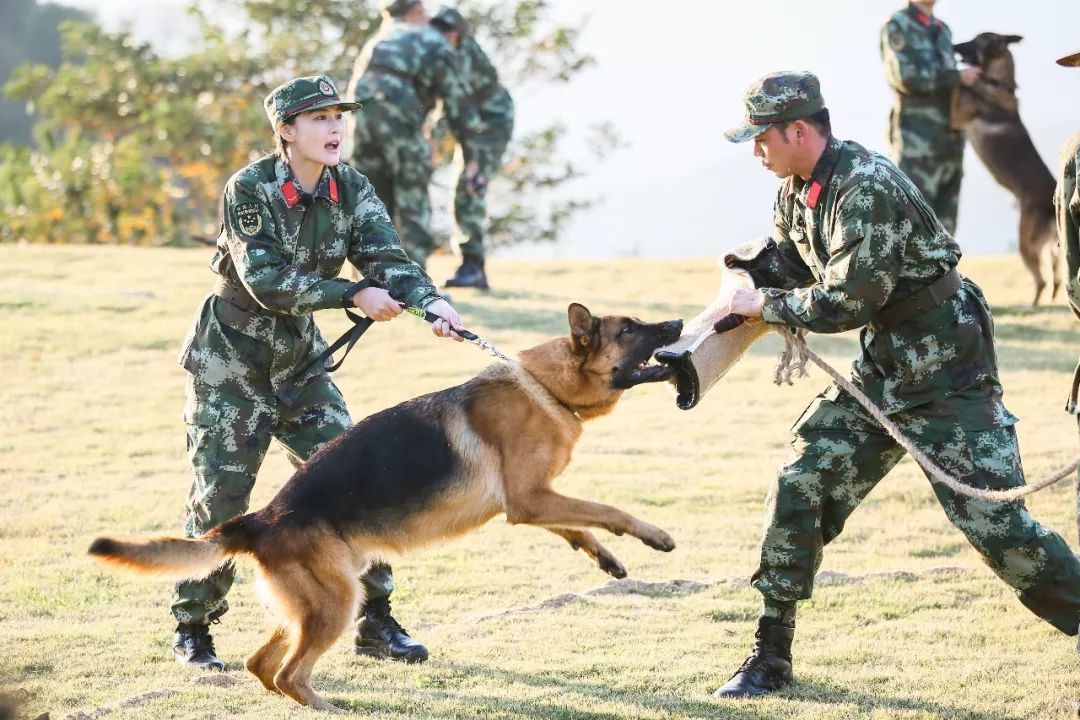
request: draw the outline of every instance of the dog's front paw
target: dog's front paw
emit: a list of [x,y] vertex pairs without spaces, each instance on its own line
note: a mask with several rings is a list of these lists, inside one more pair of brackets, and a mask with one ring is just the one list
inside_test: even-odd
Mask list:
[[617,579],[621,579],[627,577],[627,571],[620,561],[611,554],[605,554],[597,557],[597,564],[600,569],[611,576]]
[[675,548],[675,541],[668,533],[659,528],[650,526],[648,532],[642,533],[639,537],[646,545],[658,551],[669,552]]

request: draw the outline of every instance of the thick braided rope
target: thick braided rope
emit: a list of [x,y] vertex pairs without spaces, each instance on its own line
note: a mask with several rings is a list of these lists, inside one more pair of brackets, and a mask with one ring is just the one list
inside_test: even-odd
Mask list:
[[773,328],[784,337],[786,346],[777,369],[775,380],[778,384],[783,381],[791,385],[792,370],[805,375],[805,362],[807,358],[823,370],[845,390],[852,395],[915,460],[934,480],[947,486],[956,493],[977,499],[1003,502],[1017,500],[1046,488],[1077,472],[1080,458],[1034,483],[1005,490],[986,490],[973,488],[963,484],[948,474],[901,433],[900,429],[859,389],[810,349],[801,335],[785,328]]

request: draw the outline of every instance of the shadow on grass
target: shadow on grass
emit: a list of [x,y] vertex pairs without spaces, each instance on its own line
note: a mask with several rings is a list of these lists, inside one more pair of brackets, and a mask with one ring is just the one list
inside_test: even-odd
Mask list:
[[[436,684],[419,690],[432,702],[446,705],[446,713],[456,717],[464,713],[479,717],[599,720],[619,720],[647,713],[692,718],[731,718],[735,720],[792,717],[792,707],[777,707],[772,702],[767,709],[757,700],[717,700],[707,696],[689,698],[645,688],[634,690],[613,688],[603,683],[549,674],[540,675],[505,670],[490,666],[453,663],[450,667],[454,681],[468,680],[457,690],[443,689]],[[978,712],[946,703],[851,691],[840,686],[796,681],[794,687],[774,695],[774,699],[805,703],[857,705],[861,714],[871,717],[885,709],[907,713],[918,711],[931,716],[962,720],[1018,720],[1015,716]],[[329,698],[335,705],[353,711],[407,715],[416,711],[416,696],[399,699],[357,699]],[[488,695],[476,690],[477,683],[501,686],[523,685],[545,691],[542,697],[507,698]],[[632,706],[615,712],[584,710],[602,700]],[[331,692],[347,692],[354,681],[337,681],[323,688]]]
[[795,685],[782,695],[795,700],[810,701],[827,704],[854,704],[868,717],[880,712],[882,708],[908,713],[915,711],[934,717],[943,717],[952,720],[1020,720],[1020,716],[975,711],[947,704],[906,697],[891,697],[881,693],[870,694],[850,691],[841,686],[821,683],[795,681]]

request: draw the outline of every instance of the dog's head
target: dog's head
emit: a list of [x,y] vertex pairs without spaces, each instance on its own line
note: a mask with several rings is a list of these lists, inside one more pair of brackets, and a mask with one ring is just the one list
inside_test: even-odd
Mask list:
[[585,306],[574,302],[568,309],[568,319],[572,349],[581,362],[581,370],[599,379],[612,389],[623,390],[645,383],[665,381],[671,377],[673,371],[665,365],[650,364],[654,351],[678,340],[682,330],[682,320],[675,320],[657,323],[646,323],[634,317],[622,316],[594,317]]
[[1011,56],[1009,45],[1019,42],[1024,38],[1018,35],[1005,35],[989,32],[983,32],[966,42],[953,45],[954,50],[966,64],[983,69],[985,71],[991,67],[993,61],[1007,55]]

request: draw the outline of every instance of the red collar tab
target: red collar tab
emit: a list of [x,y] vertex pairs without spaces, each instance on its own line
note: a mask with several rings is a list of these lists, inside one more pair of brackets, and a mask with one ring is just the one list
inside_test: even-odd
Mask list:
[[285,181],[282,186],[281,191],[289,208],[294,207],[300,200],[299,194],[296,188],[294,180],[290,178]]
[[817,181],[813,181],[810,185],[806,200],[806,206],[814,210],[817,207],[822,189],[822,185]]
[[331,175],[328,180],[328,195],[330,200],[335,204],[339,202],[339,196],[337,183],[335,178]]
[[928,27],[931,23],[931,17],[925,14],[920,11],[916,11],[916,19],[923,25]]

